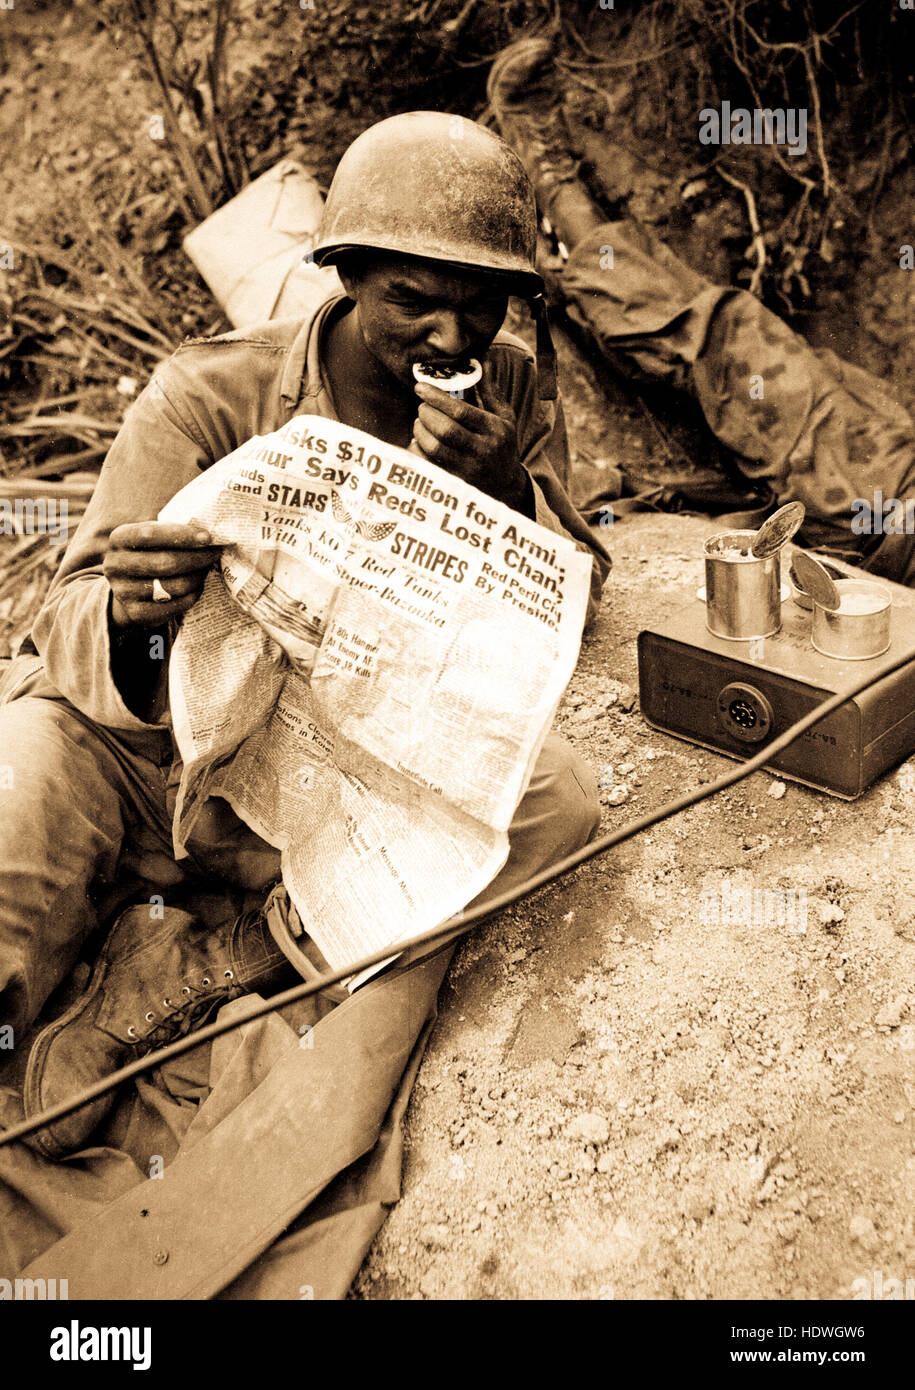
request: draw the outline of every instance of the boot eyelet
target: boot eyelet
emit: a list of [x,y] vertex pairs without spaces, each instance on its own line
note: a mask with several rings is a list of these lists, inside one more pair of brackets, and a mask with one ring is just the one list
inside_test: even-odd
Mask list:
[[182,988],[182,993],[190,997],[192,991],[190,987],[186,986]]
[[204,976],[202,982],[203,986],[210,986],[212,982],[208,976]]
[[137,1035],[135,1027],[131,1024],[127,1029],[127,1034],[129,1038],[134,1039]]
[[163,999],[163,1007],[167,1008],[171,1007],[171,999],[167,997]]
[[145,1018],[147,1022],[152,1022],[155,1017],[154,1012],[150,1011],[146,1013]]
[[233,979],[234,975],[233,971],[227,968],[224,972],[224,977],[227,979]]

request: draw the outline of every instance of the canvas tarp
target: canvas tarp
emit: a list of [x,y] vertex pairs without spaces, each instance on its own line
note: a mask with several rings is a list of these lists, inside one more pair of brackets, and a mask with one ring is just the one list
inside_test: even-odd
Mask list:
[[[337,1005],[313,998],[246,1024],[130,1084],[94,1146],[57,1163],[42,1159],[20,1142],[0,1149],[0,1278],[66,1279],[69,1299],[336,1299],[344,1297],[388,1210],[400,1195],[404,1113],[436,1011],[436,995],[454,947],[450,945],[398,966]],[[0,1123],[6,1128],[22,1118],[18,1095],[9,1087],[0,1089]],[[238,999],[223,1009],[244,1016],[252,996]]]

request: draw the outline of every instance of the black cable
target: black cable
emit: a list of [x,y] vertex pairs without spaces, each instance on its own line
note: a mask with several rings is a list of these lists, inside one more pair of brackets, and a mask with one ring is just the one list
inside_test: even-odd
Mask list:
[[915,658],[911,649],[821,703],[750,758],[712,782],[692,790],[616,830],[595,839],[577,851],[489,901],[427,931],[388,946],[345,967],[256,1003],[240,1017],[217,1021],[131,1063],[36,1116],[0,1132],[0,1148],[57,1121],[135,1077],[258,1018],[309,997],[356,974],[414,948],[445,942],[446,937],[461,935],[481,921],[492,916],[587,861],[673,815],[698,803],[748,777],[824,717]]

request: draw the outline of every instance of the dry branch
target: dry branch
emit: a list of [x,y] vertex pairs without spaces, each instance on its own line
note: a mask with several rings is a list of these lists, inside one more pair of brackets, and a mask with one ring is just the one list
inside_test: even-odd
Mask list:
[[747,184],[728,173],[721,166],[716,166],[716,172],[727,182],[742,191],[746,202],[751,230],[753,234],[752,245],[757,257],[757,264],[753,271],[748,292],[758,295],[760,290],[767,259],[765,239],[759,222],[754,194]]

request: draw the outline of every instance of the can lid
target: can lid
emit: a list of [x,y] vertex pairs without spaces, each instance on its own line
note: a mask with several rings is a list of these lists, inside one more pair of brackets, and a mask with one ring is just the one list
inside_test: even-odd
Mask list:
[[804,521],[805,513],[804,504],[798,501],[792,501],[779,508],[763,523],[751,544],[750,551],[755,558],[765,558],[773,554],[794,536]]
[[840,597],[838,589],[823,565],[811,555],[803,551],[797,551],[793,556],[789,572],[797,587],[807,593],[816,605],[830,611],[836,611],[840,605]]

